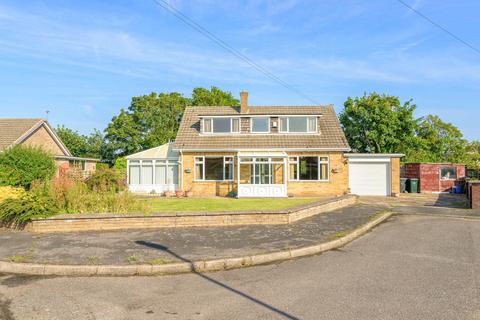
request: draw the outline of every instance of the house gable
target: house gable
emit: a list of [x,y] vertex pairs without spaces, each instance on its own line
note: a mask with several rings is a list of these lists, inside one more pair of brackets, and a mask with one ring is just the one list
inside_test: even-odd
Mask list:
[[58,136],[45,119],[0,119],[0,151],[6,148],[21,144],[37,147],[40,147],[55,156],[73,156],[68,149],[63,143]]
[[55,156],[71,156],[67,149],[62,144],[59,140],[45,125],[39,126],[25,137],[19,144],[29,146],[42,148],[45,151]]

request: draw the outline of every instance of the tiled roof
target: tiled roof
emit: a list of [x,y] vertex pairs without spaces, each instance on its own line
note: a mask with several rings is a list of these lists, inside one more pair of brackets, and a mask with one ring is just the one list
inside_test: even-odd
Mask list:
[[0,151],[10,146],[28,131],[40,122],[44,121],[44,119],[37,118],[7,119],[0,119]]
[[[238,107],[198,106],[186,108],[177,135],[174,148],[184,150],[200,150],[263,149],[349,149],[349,145],[341,128],[333,108],[331,105],[327,106],[249,106],[248,113],[241,114]],[[277,115],[319,115],[319,122],[320,134],[281,134],[277,133],[263,134],[208,135],[200,135],[200,116],[229,115],[235,116],[254,115],[263,115],[261,114],[274,116]]]

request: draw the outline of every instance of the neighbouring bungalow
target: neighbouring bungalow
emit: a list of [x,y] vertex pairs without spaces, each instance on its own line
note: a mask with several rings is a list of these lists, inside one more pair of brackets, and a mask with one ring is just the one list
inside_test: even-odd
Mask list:
[[57,175],[64,173],[75,167],[86,176],[95,171],[98,159],[74,157],[58,136],[54,130],[45,119],[35,118],[24,118],[6,119],[0,119],[0,152],[10,147],[18,145],[22,145],[35,147],[39,147],[52,155],[57,166]]
[[248,93],[243,91],[240,95],[241,99],[240,106],[198,106],[186,108],[174,143],[147,150],[127,157],[127,170],[130,191],[146,193],[179,190],[201,197],[234,195],[240,197],[335,196],[351,193],[365,195],[392,195],[400,193],[400,154],[361,154],[347,153],[351,150],[332,106],[248,106]]

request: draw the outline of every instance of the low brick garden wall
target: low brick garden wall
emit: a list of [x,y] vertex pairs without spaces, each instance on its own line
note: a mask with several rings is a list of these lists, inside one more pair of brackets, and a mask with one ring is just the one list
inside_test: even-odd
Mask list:
[[65,214],[43,219],[35,219],[24,225],[24,230],[38,233],[111,230],[157,228],[191,227],[233,226],[238,225],[253,225],[286,224],[310,217],[314,215],[352,205],[357,202],[358,197],[354,195],[346,195],[338,197],[311,203],[283,210],[269,211],[237,211],[215,212],[188,212],[140,214]]

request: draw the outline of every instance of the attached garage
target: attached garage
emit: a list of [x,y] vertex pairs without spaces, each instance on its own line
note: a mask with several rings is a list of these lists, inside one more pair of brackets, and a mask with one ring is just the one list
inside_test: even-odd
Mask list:
[[400,158],[404,155],[400,154],[345,154],[349,164],[349,183],[350,193],[360,195],[388,196],[398,194],[400,186]]

